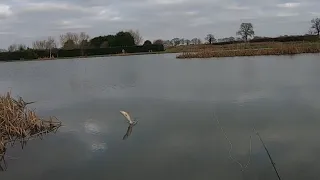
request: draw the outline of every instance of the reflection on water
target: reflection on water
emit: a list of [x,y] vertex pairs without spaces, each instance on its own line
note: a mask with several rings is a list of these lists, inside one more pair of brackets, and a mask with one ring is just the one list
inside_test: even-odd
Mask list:
[[97,124],[91,119],[89,120],[87,120],[84,124],[85,132],[91,134],[96,134],[100,133],[100,130]]
[[100,151],[104,151],[108,148],[107,147],[106,143],[93,143],[92,146],[92,151],[95,152]]
[[[0,178],[6,180],[47,180],[68,179],[72,180],[103,179],[151,179],[155,180],[177,179],[262,180],[278,179],[260,140],[252,135],[250,164],[244,173],[229,157],[230,145],[214,120],[213,113],[215,111],[232,144],[232,156],[244,165],[248,162],[249,144],[253,126],[259,132],[272,156],[280,175],[283,179],[298,180],[302,179],[317,180],[320,166],[320,145],[317,141],[319,136],[320,118],[320,81],[318,81],[320,63],[318,55],[302,55],[290,57],[285,56],[225,58],[211,61],[196,60],[188,61],[175,59],[175,55],[147,55],[145,56],[115,57],[74,60],[65,60],[38,62],[2,63],[0,69],[0,90],[5,91],[11,87],[13,94],[17,94],[30,101],[37,101],[29,106],[36,109],[40,115],[47,116],[55,115],[66,125],[56,134],[47,136],[43,141],[39,140],[32,141],[22,150],[18,148],[10,148],[7,152],[7,156],[20,158],[16,160],[8,158],[9,170],[0,174]],[[139,128],[127,126],[118,110],[129,109],[134,115],[139,117]]]
[[125,135],[124,134],[123,140],[125,140],[131,135],[133,128],[136,124],[129,124]]

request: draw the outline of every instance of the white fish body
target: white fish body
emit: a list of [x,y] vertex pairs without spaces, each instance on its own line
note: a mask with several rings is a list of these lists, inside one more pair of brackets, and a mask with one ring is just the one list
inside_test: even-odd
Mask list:
[[121,114],[128,120],[129,124],[134,124],[135,123],[127,112],[124,111],[120,111]]

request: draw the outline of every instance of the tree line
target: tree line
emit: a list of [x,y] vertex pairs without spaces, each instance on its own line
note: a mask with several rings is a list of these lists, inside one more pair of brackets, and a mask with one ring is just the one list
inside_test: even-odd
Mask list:
[[[229,37],[217,39],[215,37],[213,34],[209,34],[205,36],[204,40],[205,40],[204,44],[220,44],[236,42],[247,42],[251,40],[256,42],[260,41],[275,40],[276,38],[267,37],[255,36],[254,28],[252,23],[242,23],[239,29],[236,33],[236,35],[241,37]],[[181,38],[174,38],[171,40],[166,40],[162,43],[166,46],[191,45],[190,44],[196,45],[199,44],[203,44],[203,43],[200,38],[194,38],[190,40],[189,39]],[[320,18],[315,18],[311,20],[311,26],[309,32],[305,36],[316,35],[320,38]],[[287,41],[285,40],[292,41],[302,39],[304,38],[300,37],[300,38],[284,35],[286,36],[282,36],[278,37],[279,41]]]
[[83,32],[78,33],[70,32],[60,35],[58,40],[52,37],[47,38],[42,40],[37,40],[33,42],[31,48],[23,44],[13,44],[8,47],[8,50],[0,50],[0,61],[6,61],[24,59],[26,60],[37,59],[61,57],[78,57],[95,56],[124,53],[138,53],[153,52],[164,51],[164,46],[161,44],[152,44],[151,41],[147,40],[143,42],[142,36],[139,33],[139,31],[127,30],[129,31],[121,31],[113,35],[98,36],[91,38],[87,33]]
[[[24,44],[13,44],[9,46],[7,50],[2,49],[0,52],[4,52],[8,51],[9,52],[22,51],[30,49],[37,50],[42,50],[57,49],[60,43],[60,49],[69,50],[78,49],[83,50],[91,48],[91,49],[96,48],[103,48],[120,47],[137,46],[142,44],[143,39],[138,30],[129,30],[127,31],[121,31],[113,35],[107,35],[94,37],[90,39],[90,37],[87,33],[83,32],[77,33],[72,32],[68,32],[59,36],[59,40],[58,41],[54,38],[50,36],[47,39],[37,40],[32,43],[32,48],[28,47]],[[151,41],[147,40],[142,45],[152,45]],[[153,41],[157,44],[161,44],[160,40],[156,41]]]

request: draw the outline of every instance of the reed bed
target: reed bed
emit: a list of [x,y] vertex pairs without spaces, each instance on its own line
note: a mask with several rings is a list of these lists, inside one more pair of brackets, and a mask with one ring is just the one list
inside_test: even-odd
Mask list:
[[[38,117],[35,112],[26,108],[25,106],[34,102],[29,103],[25,102],[21,97],[17,100],[12,97],[10,92],[0,96],[0,170],[5,170],[6,168],[5,156],[7,147],[9,145],[13,146],[17,142],[21,143],[22,148],[26,145],[27,141],[38,137],[42,138],[42,136],[48,133],[57,131],[61,124],[55,117],[50,117],[49,120],[45,120]],[[2,164],[4,164],[4,169],[2,165]]]
[[320,53],[320,44],[312,43],[308,44],[303,44],[305,45],[297,44],[299,45],[293,44],[277,44],[273,45],[273,47],[264,48],[250,49],[240,49],[226,50],[206,49],[201,51],[191,52],[184,52],[181,54],[177,55],[177,58],[185,59],[192,58],[202,58],[223,57],[248,56],[274,55],[289,55],[307,53]]
[[276,48],[280,46],[288,46],[293,45],[299,47],[310,46],[319,45],[320,43],[320,42],[306,42],[300,41],[302,42],[263,42],[243,43],[238,43],[222,45],[214,45],[216,44],[211,45],[207,44],[193,45],[184,45],[171,47],[167,47],[166,52],[171,53],[193,52],[199,52],[207,50],[213,51],[212,50],[218,51],[221,50],[233,50],[254,49],[275,48]]

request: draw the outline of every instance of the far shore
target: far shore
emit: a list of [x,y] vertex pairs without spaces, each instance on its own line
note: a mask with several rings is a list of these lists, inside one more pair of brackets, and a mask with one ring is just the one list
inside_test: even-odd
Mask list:
[[24,59],[20,60],[0,61],[1,62],[5,63],[6,62],[14,62],[31,61],[50,61],[55,60],[72,59],[79,59],[90,58],[105,57],[122,56],[133,56],[142,55],[159,54],[165,54],[170,53],[172,52],[167,52],[164,51],[160,52],[148,52],[132,53],[114,54],[99,55],[85,56],[67,57],[57,57],[50,59],[51,58],[46,58],[40,59],[42,58],[28,60]]
[[176,57],[180,59],[201,58],[226,57],[249,56],[255,56],[278,55],[290,55],[308,53],[320,53],[320,41],[315,42],[292,42],[288,43],[278,42],[251,43],[234,44],[222,45],[195,45],[188,47],[182,48],[184,47],[178,47],[169,49],[170,52],[181,52]]
[[113,54],[99,55],[86,56],[68,57],[57,57],[50,59],[50,58],[26,60],[25,59],[8,61],[2,61],[2,62],[37,61],[45,61],[65,59],[93,58],[98,57],[126,56],[146,55],[157,54],[164,54],[177,53],[176,58],[181,59],[203,58],[224,57],[250,56],[255,56],[278,55],[290,55],[308,53],[320,53],[320,41],[315,42],[274,42],[252,43],[231,44],[221,45],[213,45],[207,44],[193,45],[189,45],[166,47],[165,51],[153,52],[126,53]]

